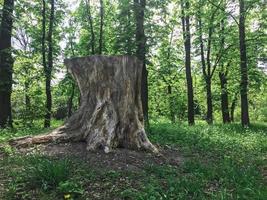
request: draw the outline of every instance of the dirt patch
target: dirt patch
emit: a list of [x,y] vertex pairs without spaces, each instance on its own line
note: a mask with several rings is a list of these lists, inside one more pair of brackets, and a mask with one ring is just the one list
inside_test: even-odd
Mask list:
[[99,168],[107,168],[113,170],[124,170],[137,171],[141,169],[149,164],[155,164],[160,165],[167,164],[179,166],[183,162],[183,158],[178,150],[166,146],[162,147],[158,146],[159,151],[160,149],[160,154],[153,154],[148,152],[136,151],[125,149],[116,149],[109,153],[105,153],[101,150],[93,152],[86,150],[86,143],[80,142],[78,143],[70,143],[52,144],[54,143],[40,145],[29,148],[22,148],[18,149],[18,153],[26,154],[39,153],[50,156],[63,157],[72,157],[77,158],[89,164],[94,167]]

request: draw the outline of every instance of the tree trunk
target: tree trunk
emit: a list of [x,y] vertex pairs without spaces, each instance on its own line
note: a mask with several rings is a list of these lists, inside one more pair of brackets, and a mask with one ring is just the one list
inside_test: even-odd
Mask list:
[[174,104],[172,96],[172,89],[171,85],[168,85],[168,90],[169,102],[170,114],[170,118],[172,123],[175,123],[175,114],[173,110],[174,106]]
[[94,32],[93,23],[91,12],[90,0],[85,0],[87,13],[88,20],[90,32],[91,34],[91,54],[94,55],[95,53],[95,36]]
[[239,32],[240,52],[240,60],[241,80],[240,86],[241,102],[241,122],[243,127],[245,127],[249,126],[250,122],[249,118],[248,101],[248,94],[247,96],[248,88],[248,78],[247,59],[246,51],[245,32],[245,9],[244,0],[239,0],[239,7],[240,11],[239,22]]
[[236,106],[238,94],[237,91],[234,95],[234,96],[231,106],[230,112],[230,116],[231,122],[234,122],[234,113]]
[[208,124],[212,124],[213,123],[212,114],[212,104],[211,87],[211,82],[210,77],[208,73],[211,70],[206,71],[206,63],[204,51],[204,45],[202,33],[202,23],[201,16],[198,16],[199,34],[199,38],[201,54],[201,59],[202,71],[205,82],[206,91],[206,95],[207,109],[206,120]]
[[11,101],[12,85],[12,74],[13,62],[11,48],[11,41],[13,22],[13,17],[14,1],[12,0],[4,0],[4,3],[2,13],[2,18],[0,30],[0,128],[3,127],[8,126],[12,127]]
[[219,74],[221,89],[221,109],[223,121],[224,125],[225,123],[229,123],[231,121],[230,118],[228,106],[229,105],[228,100],[227,82],[227,78],[225,74],[222,72],[219,73]]
[[[189,125],[193,125],[194,123],[194,100],[193,87],[191,71],[191,45],[190,26],[190,19],[188,13],[190,7],[189,2],[188,0],[187,0],[185,4],[185,6],[183,0],[181,3],[182,11],[182,15],[183,35],[184,39],[185,57],[186,79],[187,81],[187,95],[188,105],[187,103],[188,111],[188,123]],[[185,16],[185,8],[187,12]]]
[[144,13],[146,4],[146,0],[134,0],[135,9],[136,25],[136,39],[137,47],[136,54],[139,59],[143,62],[142,78],[141,91],[141,95],[144,118],[146,125],[150,124],[149,123],[148,114],[148,81],[147,83],[148,72],[146,68],[146,43],[146,39],[144,31]]
[[73,112],[72,113],[73,101],[75,89],[75,83],[72,83],[71,86],[72,86],[71,89],[71,94],[68,101],[68,118],[70,118]]
[[100,0],[100,25],[99,40],[99,55],[103,54],[102,53],[103,47],[103,33],[104,17],[104,7],[103,0]]
[[206,81],[206,96],[207,100],[206,98],[207,102],[207,113],[206,120],[208,124],[212,124],[213,122],[213,110],[212,97],[211,86],[211,82],[210,78],[207,78]]
[[157,149],[151,144],[146,135],[144,128],[144,119],[142,110],[141,93],[141,77],[143,64],[137,58],[128,56],[92,56],[90,57],[76,58],[65,60],[65,63],[69,71],[77,82],[81,93],[81,105],[77,112],[68,119],[64,126],[47,135],[32,137],[28,137],[13,141],[11,144],[16,145],[25,145],[55,141],[87,141],[87,150],[95,150],[99,148],[103,149],[106,153],[117,147],[122,147],[132,149],[139,149],[148,150],[157,153]]
[[212,95],[212,91],[211,87],[212,75],[211,54],[212,39],[213,31],[213,19],[215,14],[213,13],[212,17],[211,18],[211,24],[209,25],[208,34],[207,54],[206,59],[207,72],[206,73],[206,81],[207,105],[207,119],[206,119],[208,124],[213,124],[213,112]]
[[[229,106],[228,97],[227,78],[229,70],[229,67],[231,63],[231,61],[230,60],[227,64],[225,70],[224,68],[224,64],[222,61],[221,65],[221,69],[219,73],[220,82],[221,88],[221,108],[223,123],[230,123]],[[222,19],[220,24],[221,28],[221,35],[220,33],[221,41],[221,46],[224,50],[225,48],[225,24],[224,19]]]
[[[131,34],[129,33],[127,34],[126,35],[126,48],[125,46],[126,50],[125,51],[127,55],[133,55],[134,45],[133,46],[132,32]],[[131,9],[129,5],[128,4],[126,13],[127,19],[126,31],[127,30],[131,30],[132,26],[132,24]]]
[[46,56],[46,1],[44,0],[42,2],[42,62],[44,70],[45,76],[46,76],[47,69]]
[[54,14],[54,0],[51,0],[50,4],[51,4],[50,18],[49,25],[49,29],[47,41],[48,43],[48,64],[46,69],[45,70],[45,75],[46,81],[45,79],[46,85],[46,112],[45,116],[44,127],[50,127],[51,119],[52,100],[51,89],[51,83],[53,64],[53,43],[52,39],[53,35]]
[[212,54],[211,55],[212,48],[212,44],[213,40],[212,36],[214,33],[214,28],[215,26],[213,25],[215,16],[218,9],[219,8],[215,9],[211,16],[208,26],[208,27],[207,49],[206,61],[205,59],[204,50],[204,46],[202,32],[202,28],[201,13],[198,13],[197,17],[199,29],[199,38],[200,44],[201,56],[202,70],[206,85],[206,91],[207,97],[206,95],[207,101],[207,113],[206,120],[208,124],[212,124],[213,122],[213,110],[212,97],[211,82],[217,65],[216,61],[212,66],[211,60]]
[[31,109],[31,103],[29,93],[29,87],[30,85],[28,80],[24,82],[25,90],[25,106],[27,114],[29,114]]

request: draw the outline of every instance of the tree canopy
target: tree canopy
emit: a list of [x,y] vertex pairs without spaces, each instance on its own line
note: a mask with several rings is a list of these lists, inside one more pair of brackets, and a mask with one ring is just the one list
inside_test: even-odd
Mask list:
[[[244,109],[251,121],[267,120],[266,105],[266,73],[267,41],[266,2],[261,0],[253,1],[242,0],[238,1],[222,0],[218,1],[188,0],[175,1],[115,0],[110,1],[104,0],[58,1],[42,1],[38,0],[30,1],[15,1],[12,18],[12,43],[11,47],[13,63],[12,64],[12,87],[11,106],[13,123],[21,123],[30,124],[35,120],[46,119],[45,126],[49,126],[50,116],[63,119],[71,115],[79,107],[79,92],[71,77],[67,74],[63,62],[64,58],[76,57],[99,54],[110,55],[135,55],[144,62],[145,70],[143,74],[143,90],[142,94],[144,115],[148,115],[150,121],[167,121],[176,122],[188,119],[192,125],[193,119],[219,123],[242,120],[243,125],[249,125],[248,119],[244,121]],[[6,17],[4,10],[11,7],[4,7],[9,1],[0,1],[1,30],[4,28]],[[1,77],[1,85],[5,79]],[[244,49],[246,54],[244,58]]]

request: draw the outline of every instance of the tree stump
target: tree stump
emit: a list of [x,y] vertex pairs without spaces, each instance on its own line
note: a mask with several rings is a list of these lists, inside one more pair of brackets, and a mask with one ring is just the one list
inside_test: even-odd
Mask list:
[[16,145],[23,145],[40,143],[54,141],[87,141],[87,150],[103,149],[106,153],[118,147],[156,152],[159,151],[150,142],[146,135],[144,128],[144,119],[142,110],[141,93],[141,80],[142,64],[137,58],[130,56],[90,56],[88,57],[66,59],[65,64],[68,70],[77,83],[81,93],[81,105],[77,112],[70,117],[63,126],[59,128],[47,135],[17,139],[11,142]]

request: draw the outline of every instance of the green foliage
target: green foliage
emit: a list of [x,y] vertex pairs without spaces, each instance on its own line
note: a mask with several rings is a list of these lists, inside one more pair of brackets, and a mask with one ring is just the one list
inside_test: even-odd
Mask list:
[[82,195],[84,193],[84,189],[77,183],[76,182],[67,180],[67,181],[62,182],[62,180],[59,184],[58,188],[57,188],[59,192],[60,192],[65,195],[71,194],[74,195]]
[[0,146],[0,152],[1,150],[4,154],[8,155],[12,155],[14,153],[13,149],[10,145],[6,144],[2,146]]
[[29,164],[30,164],[28,170],[26,167],[25,171],[27,171],[25,175],[26,179],[32,186],[39,187],[45,190],[57,187],[61,181],[66,181],[70,174],[70,161],[66,159],[67,160],[51,160],[44,158],[40,157],[34,157],[30,159]]
[[[147,3],[145,14],[146,55],[148,72],[149,96],[149,113],[152,121],[184,121],[187,117],[187,98],[185,74],[184,52],[181,19],[181,9],[179,1],[168,0],[164,1],[155,0]],[[218,56],[222,55],[212,79],[212,94],[215,122],[221,121],[221,105],[219,72],[224,72],[228,70],[228,86],[229,108],[235,96],[239,93],[240,77],[240,66],[238,35],[238,27],[230,16],[222,9],[218,9],[219,2],[211,2],[197,0],[190,2],[190,8],[189,12],[191,28],[191,51],[192,75],[194,90],[194,98],[196,105],[195,111],[197,119],[204,119],[206,114],[206,99],[205,84],[201,67],[200,54],[199,28],[195,19],[201,13],[204,49],[207,49],[209,28],[212,27],[211,46],[211,64],[214,65]],[[45,109],[45,89],[44,72],[42,64],[41,48],[42,28],[42,3],[36,0],[32,1],[22,0],[16,3],[14,14],[14,68],[12,102],[12,113],[15,120],[30,126],[34,120],[39,120],[44,117]],[[63,63],[63,58],[91,55],[91,43],[95,43],[95,49],[98,53],[100,25],[99,1],[91,1],[90,8],[95,39],[91,41],[92,35],[89,24],[89,18],[86,4],[84,0],[73,6],[64,1],[56,1],[55,26],[53,36],[54,64],[52,85],[53,111],[54,116],[61,110],[66,116],[68,104],[73,90],[73,80],[66,72]],[[257,1],[252,4],[247,1],[249,8],[246,13],[246,29],[249,76],[249,104],[251,121],[266,121],[266,113],[264,104],[266,100],[266,75],[258,67],[259,62],[266,62],[266,20],[266,5],[261,1]],[[135,33],[136,25],[133,1],[128,0],[104,1],[103,54],[108,55],[126,54],[134,55],[136,51]],[[78,108],[79,101],[79,92],[75,85],[73,103],[74,110]],[[237,103],[234,115],[236,119],[240,117],[240,97],[237,95]],[[222,0],[220,6],[222,7],[229,6],[229,1]],[[49,19],[50,7],[47,3],[47,19]],[[220,26],[223,19],[225,24],[224,31]],[[222,37],[226,45],[222,48]],[[46,30],[50,23],[46,23]],[[214,12],[215,16],[211,18]]]

